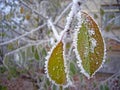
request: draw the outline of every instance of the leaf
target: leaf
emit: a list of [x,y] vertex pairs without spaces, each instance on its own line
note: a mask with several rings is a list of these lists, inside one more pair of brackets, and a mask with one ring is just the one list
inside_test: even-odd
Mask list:
[[63,44],[61,40],[55,47],[55,49],[54,47],[47,61],[45,66],[46,68],[48,78],[54,82],[55,84],[60,85],[65,85],[67,82],[67,77],[66,79],[67,74],[65,70],[65,60],[63,54]]
[[100,9],[100,14],[102,17],[105,13],[103,9],[101,7]]
[[89,78],[93,76],[95,73],[101,66],[104,61],[103,59],[104,59],[105,50],[104,43],[102,36],[99,30],[99,28],[97,24],[95,22],[87,13],[83,12],[82,12],[81,16],[82,15],[81,19],[82,17],[82,22],[81,26],[77,31],[75,36],[76,36],[74,43],[75,41],[75,50],[76,48],[75,52],[77,56],[78,61],[78,65],[81,69],[81,72],[86,76]]
[[47,55],[47,53],[45,49],[43,47],[42,51],[42,55],[45,56]]
[[23,14],[24,12],[24,8],[22,6],[20,9],[20,13]]
[[39,60],[40,59],[39,56],[38,50],[36,48],[35,53],[34,55],[36,60]]
[[31,17],[28,13],[25,17],[26,20],[30,20],[30,16]]
[[4,73],[6,70],[7,69],[3,66],[0,66],[0,73]]
[[94,14],[94,18],[97,19],[98,17],[98,15],[96,14]]
[[5,86],[0,85],[0,90],[7,90],[7,87]]
[[56,85],[53,85],[52,90],[56,90],[57,89]]
[[106,84],[104,85],[100,85],[100,90],[109,90],[109,88]]
[[70,69],[73,75],[76,74],[76,68],[74,64],[72,63],[70,63]]

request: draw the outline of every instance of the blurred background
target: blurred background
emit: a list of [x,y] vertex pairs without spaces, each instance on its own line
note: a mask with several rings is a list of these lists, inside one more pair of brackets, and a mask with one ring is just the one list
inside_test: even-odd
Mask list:
[[[45,57],[57,40],[54,34],[47,21],[51,19],[59,35],[64,28],[66,22],[66,18],[70,10],[72,0],[0,0],[0,90],[59,90],[59,87],[53,84],[48,80],[44,71],[44,67]],[[120,0],[79,0],[83,2],[82,3],[81,10],[87,12],[91,16],[92,16],[97,23],[100,29],[105,40],[106,46],[106,61],[102,68],[95,74],[93,78],[87,79],[84,75],[80,73],[80,68],[77,66],[75,54],[72,50],[68,57],[69,60],[68,65],[70,73],[70,78],[73,83],[73,85],[63,89],[66,90],[120,90]],[[75,27],[75,23],[72,23],[73,27],[71,29],[69,37],[72,41],[74,30],[71,30]],[[73,49],[72,45],[68,45],[68,49]]]

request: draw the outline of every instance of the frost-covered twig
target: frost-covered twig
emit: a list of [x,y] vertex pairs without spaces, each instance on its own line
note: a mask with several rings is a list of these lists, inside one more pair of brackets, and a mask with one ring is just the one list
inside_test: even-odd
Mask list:
[[105,27],[111,23],[116,19],[119,19],[120,17],[120,15],[117,16],[113,18],[107,22],[107,25],[104,25],[102,28],[102,32],[104,36],[104,37],[113,39],[119,42],[120,42],[120,40],[114,33],[109,31],[109,32],[104,31]]
[[109,38],[117,41],[120,42],[120,39],[110,31],[109,32],[103,31],[102,32],[102,33],[105,38]]
[[21,0],[20,1],[20,3],[27,7],[28,8],[33,12],[41,17],[45,20],[47,20],[47,18],[42,15],[32,8],[24,2]]
[[[32,41],[36,40],[35,39],[28,36],[25,37],[28,38],[27,41],[28,43],[28,39]],[[19,35],[23,35],[17,31],[16,31],[13,29],[12,31]],[[21,30],[25,30],[25,28],[21,27],[19,24],[15,23],[15,24],[21,28],[23,29]],[[4,21],[3,23],[8,24],[6,25],[11,26],[10,23],[9,21],[9,23]],[[26,41],[25,38],[24,41]],[[27,30],[27,32],[28,32],[28,31]]]
[[71,2],[61,13],[54,22],[54,24],[58,24],[57,23],[62,17],[71,6],[72,4]]
[[51,27],[54,34],[58,42],[59,39],[59,36],[57,31],[52,21],[51,20],[50,18],[48,21],[48,26],[50,26]]
[[113,78],[117,76],[120,76],[120,71],[114,74],[110,77],[103,81],[101,81],[101,83],[96,86],[97,87],[93,89],[95,90],[97,89],[102,85],[103,85],[107,82],[108,82]]
[[31,46],[37,45],[35,46],[51,41],[49,40],[43,40],[35,43],[29,44],[28,44],[25,46],[21,47],[17,49],[7,53],[6,55],[5,53],[5,56],[18,52],[21,50],[23,50]]
[[45,26],[46,26],[46,23],[34,29],[29,32],[27,32],[24,34],[9,41],[8,41],[1,43],[0,42],[0,46],[8,44],[13,42],[26,36],[34,32],[39,30]]
[[111,23],[116,19],[119,19],[120,17],[120,15],[117,16],[108,21],[107,24],[102,27],[102,29],[103,31],[105,27]]
[[67,18],[66,26],[65,27],[64,31],[66,31],[70,29],[70,27],[72,20],[74,16],[78,11],[79,9],[80,11],[80,7],[81,3],[79,0],[73,0],[73,5],[69,14]]
[[[48,19],[49,18],[42,15],[36,10],[32,8],[24,2],[21,0],[20,0],[21,4],[22,4],[28,8],[33,12],[38,15],[42,18],[47,21]],[[62,29],[62,27],[56,24],[53,24],[56,26],[61,29]]]

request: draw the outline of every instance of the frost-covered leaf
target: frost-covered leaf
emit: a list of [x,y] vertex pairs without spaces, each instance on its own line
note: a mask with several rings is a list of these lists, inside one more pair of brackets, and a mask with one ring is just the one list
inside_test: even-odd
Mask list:
[[76,32],[76,34],[75,36],[77,37],[74,39],[78,41],[75,41],[75,45],[76,49],[75,51],[78,59],[78,65],[81,69],[81,72],[87,76],[89,78],[93,75],[94,75],[96,71],[100,68],[104,60],[105,49],[104,45],[104,41],[101,34],[98,26],[92,18],[86,13],[82,12],[81,14],[81,18],[82,20],[81,25]]
[[61,40],[52,50],[51,54],[49,55],[47,59],[49,60],[46,61],[45,70],[47,71],[47,75],[49,79],[53,81],[53,83],[57,84],[58,85],[66,85],[67,81],[67,75],[66,70],[65,61],[63,53],[63,44]]

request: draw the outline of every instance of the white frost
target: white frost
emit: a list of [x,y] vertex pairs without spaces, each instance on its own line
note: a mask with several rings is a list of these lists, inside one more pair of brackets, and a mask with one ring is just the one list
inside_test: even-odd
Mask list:
[[90,48],[90,52],[94,53],[94,50],[97,45],[97,41],[93,38],[91,38],[90,41],[91,43]]
[[91,36],[95,34],[94,30],[88,30],[89,35]]

